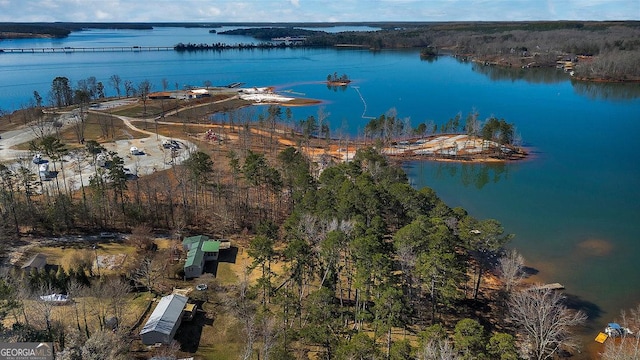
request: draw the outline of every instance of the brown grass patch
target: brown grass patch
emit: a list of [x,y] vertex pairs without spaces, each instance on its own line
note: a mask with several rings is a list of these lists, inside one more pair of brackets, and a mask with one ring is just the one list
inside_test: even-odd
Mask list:
[[[241,100],[235,100],[223,101],[232,97],[235,94],[221,94],[210,97],[186,100],[172,99],[148,99],[146,102],[146,113],[145,110],[145,104],[140,100],[135,104],[117,109],[114,114],[138,118],[153,118],[161,116],[165,114],[163,121],[181,122],[183,117],[189,121],[214,112],[223,111],[247,105],[248,102]],[[179,114],[176,115],[176,109]],[[218,103],[215,102],[222,101]]]
[[239,354],[241,354],[245,344],[244,340],[245,336],[243,333],[241,325],[235,317],[221,309],[216,309],[213,304],[205,303],[204,308],[207,313],[213,315],[213,323],[203,325],[200,334],[198,348],[196,353],[200,358],[226,360],[237,359]]
[[[100,307],[108,309],[105,299],[86,296],[75,298],[64,305],[51,306],[51,320],[59,323],[66,329],[77,328],[78,320],[84,331],[84,318],[86,313],[87,325],[88,329],[92,333],[100,329],[100,324],[98,319],[100,318],[99,309]],[[121,327],[128,328],[134,325],[138,319],[143,313],[149,301],[147,294],[129,293],[125,299],[123,317],[120,321]],[[25,312],[30,323],[44,327],[45,320],[42,311],[42,304],[36,300],[24,300]],[[24,321],[23,314],[14,316],[7,316],[2,322],[3,326],[11,327],[16,321],[16,316],[19,321]],[[107,317],[113,316],[107,309]]]
[[74,269],[83,264],[89,264],[93,265],[95,263],[96,255],[108,259],[112,256],[125,256],[126,259],[122,266],[111,269],[101,267],[100,271],[102,275],[115,274],[119,274],[129,261],[133,260],[136,249],[134,247],[118,243],[97,243],[95,251],[93,248],[93,243],[86,242],[80,243],[77,242],[55,247],[35,247],[31,249],[30,254],[41,253],[47,257],[47,263],[62,266],[65,270]]
[[[148,135],[134,130],[128,127],[118,118],[107,114],[93,113],[88,113],[84,125],[84,130],[80,136],[80,140],[84,137],[85,141],[94,140],[100,143],[109,142],[120,140],[139,139],[148,137]],[[84,147],[78,139],[80,131],[76,125],[72,125],[60,131],[59,136],[61,142],[65,144],[68,149],[74,149]],[[18,150],[30,150],[29,141],[12,147]]]

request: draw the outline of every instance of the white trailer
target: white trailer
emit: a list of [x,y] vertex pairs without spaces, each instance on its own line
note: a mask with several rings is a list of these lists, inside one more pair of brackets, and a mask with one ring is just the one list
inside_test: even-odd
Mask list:
[[39,175],[41,179],[45,179],[49,177],[50,175],[49,168],[49,164],[47,163],[43,163],[39,164]]

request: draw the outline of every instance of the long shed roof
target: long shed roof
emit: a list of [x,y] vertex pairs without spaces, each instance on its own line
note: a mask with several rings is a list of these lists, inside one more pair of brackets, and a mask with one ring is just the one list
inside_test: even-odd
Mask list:
[[38,253],[37,253],[26,262],[22,267],[22,269],[25,269],[29,267],[42,268],[46,265],[46,256],[42,254]]
[[155,331],[163,334],[170,335],[174,327],[181,318],[184,307],[187,302],[188,298],[184,296],[176,294],[172,294],[162,298],[150,316],[140,333],[141,335],[150,332]]

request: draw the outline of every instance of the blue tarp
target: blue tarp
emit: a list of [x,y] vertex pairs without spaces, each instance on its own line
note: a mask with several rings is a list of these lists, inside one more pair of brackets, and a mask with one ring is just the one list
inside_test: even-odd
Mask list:
[[608,327],[609,327],[616,330],[620,330],[622,329],[620,325],[616,323],[608,323]]

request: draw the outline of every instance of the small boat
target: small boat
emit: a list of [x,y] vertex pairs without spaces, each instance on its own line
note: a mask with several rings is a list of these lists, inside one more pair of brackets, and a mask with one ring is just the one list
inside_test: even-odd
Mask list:
[[607,327],[604,330],[604,332],[600,332],[595,339],[595,341],[602,344],[609,338],[624,337],[624,336],[633,335],[633,332],[629,328],[623,327],[617,323],[608,323]]
[[629,328],[623,327],[617,323],[608,323],[608,324],[604,331],[609,337],[616,337],[629,335],[633,335],[633,333]]

